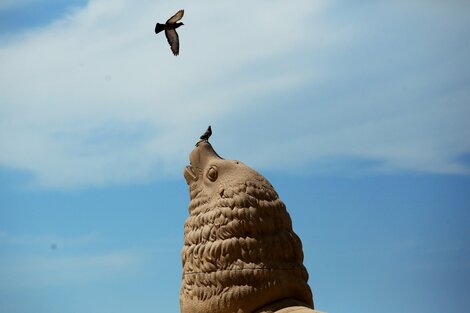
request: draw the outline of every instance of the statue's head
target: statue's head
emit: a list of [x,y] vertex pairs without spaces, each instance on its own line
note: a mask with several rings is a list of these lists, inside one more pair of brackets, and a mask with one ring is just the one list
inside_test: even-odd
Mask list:
[[313,306],[311,291],[307,283],[308,275],[303,263],[303,254],[300,240],[292,229],[291,220],[283,203],[270,183],[261,175],[240,161],[222,159],[214,150],[209,142],[202,140],[190,154],[190,165],[184,170],[184,176],[189,186],[190,193],[189,216],[185,223],[184,232],[184,246],[182,251],[183,265],[183,280],[180,297],[182,313],[225,312],[249,313],[274,302],[284,299],[294,299],[308,306]]

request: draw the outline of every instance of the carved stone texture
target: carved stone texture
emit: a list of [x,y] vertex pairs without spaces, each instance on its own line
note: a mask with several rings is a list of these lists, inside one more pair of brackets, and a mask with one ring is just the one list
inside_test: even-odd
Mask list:
[[308,274],[303,264],[303,253],[300,239],[293,231],[290,217],[283,202],[279,198],[272,185],[261,175],[240,161],[222,159],[214,150],[208,140],[201,140],[190,154],[190,165],[184,170],[184,176],[189,186],[190,195],[189,214],[184,227],[184,246],[182,250],[183,275],[180,296],[181,313],[255,313],[281,312],[314,313],[312,294],[307,282]]

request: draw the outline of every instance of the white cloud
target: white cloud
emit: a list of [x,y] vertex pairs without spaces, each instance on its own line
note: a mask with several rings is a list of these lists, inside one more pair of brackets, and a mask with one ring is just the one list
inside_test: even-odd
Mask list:
[[[364,22],[356,23],[348,19],[339,19],[333,6],[324,1],[300,1],[295,4],[280,1],[195,4],[187,0],[177,6],[146,1],[136,3],[126,0],[91,0],[87,6],[39,30],[32,31],[0,45],[0,165],[30,171],[39,185],[54,187],[100,185],[162,178],[179,174],[195,141],[209,123],[215,124],[214,143],[249,164],[275,168],[297,166],[291,160],[299,155],[298,164],[305,164],[322,157],[341,155],[379,159],[392,168],[416,169],[434,172],[467,172],[465,168],[451,162],[457,155],[468,151],[470,147],[454,137],[463,126],[445,127],[437,134],[430,134],[434,124],[450,124],[452,118],[468,111],[461,103],[469,99],[466,93],[444,112],[436,109],[448,100],[437,101],[428,111],[421,106],[409,113],[392,110],[383,104],[395,105],[389,97],[404,98],[395,94],[395,86],[388,84],[376,85],[378,89],[369,89],[368,82],[358,83],[363,77],[353,77],[371,70],[380,76],[389,72],[380,70],[376,55],[371,57],[371,63],[361,70],[353,55],[347,60],[349,49],[357,54],[363,44],[375,45]],[[164,21],[180,7],[185,9],[184,26],[180,28],[181,54],[177,57],[172,56],[164,36],[153,34],[154,22]],[[297,93],[305,96],[294,103],[274,104],[279,97]],[[293,118],[292,130],[285,132],[288,136],[276,136],[285,117]],[[254,132],[251,123],[257,123],[261,111],[270,121]],[[409,64],[418,61],[422,50],[411,51]],[[290,148],[277,157],[271,157],[281,146]],[[411,85],[427,77],[408,77]],[[389,67],[399,66],[403,59],[391,60]],[[451,78],[465,72],[457,70],[446,74]],[[339,85],[358,82],[356,89]],[[231,141],[248,140],[236,145],[236,155]],[[290,109],[297,105],[302,109],[296,114]],[[417,122],[423,124],[422,134],[416,127]],[[252,154],[252,142],[259,148]],[[440,64],[444,73],[450,66]],[[428,86],[423,86],[421,91],[426,94]],[[327,90],[319,97],[323,85]],[[432,39],[422,42],[434,44]],[[338,89],[332,90],[337,81]]]

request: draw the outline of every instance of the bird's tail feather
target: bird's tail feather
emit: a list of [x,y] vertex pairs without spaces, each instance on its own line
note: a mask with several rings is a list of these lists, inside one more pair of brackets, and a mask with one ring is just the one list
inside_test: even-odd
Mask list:
[[157,23],[155,27],[155,33],[157,34],[162,31],[164,30],[164,24]]

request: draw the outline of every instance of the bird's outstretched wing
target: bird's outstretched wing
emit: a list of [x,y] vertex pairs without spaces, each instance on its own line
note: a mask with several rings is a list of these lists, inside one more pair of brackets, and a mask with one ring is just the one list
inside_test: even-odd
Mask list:
[[179,38],[177,32],[173,29],[168,29],[170,30],[165,30],[165,34],[172,51],[175,56],[177,56],[179,53]]
[[184,10],[180,10],[170,18],[168,19],[166,23],[169,24],[173,24],[177,22],[182,18],[184,14]]

